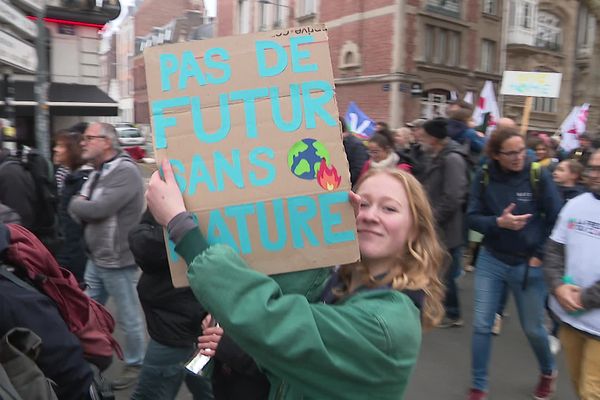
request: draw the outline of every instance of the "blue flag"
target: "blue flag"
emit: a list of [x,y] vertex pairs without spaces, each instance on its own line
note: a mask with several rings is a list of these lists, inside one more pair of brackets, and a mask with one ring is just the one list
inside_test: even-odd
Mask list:
[[364,113],[354,102],[350,102],[345,117],[346,122],[350,131],[354,133],[358,136],[362,138],[367,139],[371,137],[375,130],[375,122]]

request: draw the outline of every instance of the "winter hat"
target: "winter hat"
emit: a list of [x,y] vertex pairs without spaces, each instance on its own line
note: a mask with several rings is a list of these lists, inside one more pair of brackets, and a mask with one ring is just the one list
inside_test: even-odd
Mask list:
[[427,134],[431,136],[439,139],[443,139],[448,136],[447,129],[447,119],[439,117],[427,121],[423,124],[423,128]]

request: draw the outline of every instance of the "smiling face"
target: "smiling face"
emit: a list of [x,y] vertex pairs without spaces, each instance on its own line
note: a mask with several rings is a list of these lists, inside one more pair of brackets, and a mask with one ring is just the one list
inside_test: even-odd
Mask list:
[[390,150],[382,147],[376,143],[372,142],[368,142],[367,147],[367,151],[372,160],[376,162],[380,162],[384,160],[389,156],[390,152]]
[[368,261],[390,261],[398,258],[403,252],[413,226],[412,218],[405,188],[399,180],[385,173],[380,173],[365,180],[360,186],[357,191],[362,200],[357,218],[357,227],[359,246],[362,260]]

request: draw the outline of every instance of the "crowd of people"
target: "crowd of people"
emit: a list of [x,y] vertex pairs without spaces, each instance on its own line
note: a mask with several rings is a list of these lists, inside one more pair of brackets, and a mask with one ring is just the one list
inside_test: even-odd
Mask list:
[[[364,143],[340,120],[352,189],[348,198],[355,211],[360,261],[351,264],[269,276],[253,271],[233,249],[224,245],[208,245],[193,215],[187,211],[168,160],[154,173],[146,189],[137,163],[120,148],[114,126],[104,123],[79,124],[54,134],[53,160],[59,245],[48,246],[35,216],[40,182],[21,164],[24,150],[16,143],[4,143],[0,161],[0,261],[18,276],[18,268],[10,264],[11,224],[18,224],[37,234],[60,265],[71,273],[76,286],[101,305],[113,298],[117,326],[123,330],[123,369],[109,387],[114,391],[134,387],[131,399],[173,400],[184,382],[195,399],[402,399],[419,354],[423,331],[434,328],[465,328],[457,278],[472,264],[475,272],[470,391],[464,395],[469,400],[488,399],[492,336],[498,333],[508,295],[514,298],[521,326],[539,365],[539,379],[533,389],[533,399],[546,400],[553,396],[558,371],[552,341],[560,342],[576,393],[583,400],[600,399],[600,265],[593,248],[600,243],[600,154],[587,134],[580,135],[580,147],[566,154],[557,140],[544,135],[524,138],[513,120],[500,119],[491,134],[480,133],[471,120],[473,107],[462,100],[449,105],[446,118],[417,119],[393,131],[382,121]],[[45,375],[53,378],[60,399],[89,399],[95,366],[104,371],[110,363],[92,360],[77,345],[77,333],[67,330],[66,317],[50,304],[24,300],[24,289],[0,273],[0,338],[18,326],[28,328],[44,340],[39,366]],[[189,289],[172,287],[163,228],[188,266]],[[212,358],[207,374],[186,372],[185,363],[197,352]],[[44,312],[53,336],[24,317],[33,312]],[[60,368],[50,362],[59,354],[65,361]]]

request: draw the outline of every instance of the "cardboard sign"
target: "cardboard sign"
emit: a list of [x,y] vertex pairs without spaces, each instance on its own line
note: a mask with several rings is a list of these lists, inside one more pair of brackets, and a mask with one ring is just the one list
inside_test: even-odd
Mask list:
[[503,75],[502,87],[500,93],[504,95],[509,95],[535,97],[557,98],[559,97],[562,75],[561,73],[526,72],[518,71],[505,71]]
[[[202,232],[210,243],[226,243],[238,251],[251,267],[267,274],[280,273],[353,262],[359,259],[353,210],[348,202],[350,183],[348,164],[343,149],[326,28],[322,25],[271,32],[182,43],[149,48],[144,52],[155,152],[158,163],[166,156],[170,160],[188,210],[196,215]],[[170,242],[169,252],[173,282],[176,287],[187,285],[186,267],[174,252]]]

